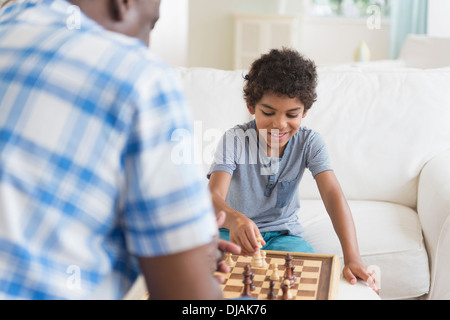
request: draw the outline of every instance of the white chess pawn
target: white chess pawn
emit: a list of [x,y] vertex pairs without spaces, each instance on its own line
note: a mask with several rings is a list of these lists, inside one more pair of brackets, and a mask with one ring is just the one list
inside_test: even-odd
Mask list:
[[262,243],[264,240],[260,234],[257,238],[257,241],[259,245],[259,248],[262,248],[263,247]]
[[287,287],[286,291],[287,289],[287,300],[289,300],[293,298],[292,293],[290,289],[290,281],[288,280],[286,280],[282,283]]
[[230,267],[233,267],[235,263],[232,258],[232,254],[229,252],[227,252],[226,255],[225,263]]
[[266,261],[266,253],[265,251],[261,251],[261,267],[263,268],[267,268],[268,266],[267,262]]
[[254,254],[251,262],[251,266],[255,268],[259,268],[262,267],[262,259],[261,252],[259,249],[258,252]]
[[272,273],[270,277],[270,280],[278,281],[280,278],[280,276],[278,274],[278,264],[274,264],[276,263],[272,264]]

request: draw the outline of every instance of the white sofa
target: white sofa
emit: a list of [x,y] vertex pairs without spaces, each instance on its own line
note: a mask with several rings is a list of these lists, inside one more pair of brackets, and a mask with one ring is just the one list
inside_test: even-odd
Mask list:
[[[333,166],[351,207],[356,226],[360,249],[364,262],[369,265],[378,265],[381,269],[382,288],[381,297],[385,299],[408,299],[413,298],[450,299],[450,73],[450,69],[390,69],[347,67],[341,68],[319,69],[318,100],[304,120],[304,125],[320,132],[327,143]],[[203,165],[205,172],[208,168],[217,142],[226,129],[251,119],[244,102],[242,91],[244,71],[228,71],[200,68],[178,69],[183,82],[190,105],[193,111],[195,139],[193,160]],[[310,174],[305,173],[299,192],[302,200],[299,218],[306,230],[306,238],[319,253],[330,253],[342,256],[340,245],[321,200],[315,183]]]

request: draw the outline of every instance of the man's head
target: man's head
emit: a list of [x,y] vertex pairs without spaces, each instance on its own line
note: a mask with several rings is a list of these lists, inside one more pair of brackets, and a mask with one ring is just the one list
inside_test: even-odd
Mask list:
[[77,6],[88,16],[107,29],[116,32],[137,38],[149,45],[150,32],[154,27],[159,17],[160,0],[70,0],[70,2]]

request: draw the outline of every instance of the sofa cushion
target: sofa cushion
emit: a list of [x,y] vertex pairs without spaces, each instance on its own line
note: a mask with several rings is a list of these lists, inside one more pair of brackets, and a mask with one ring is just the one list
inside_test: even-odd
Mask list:
[[[367,265],[377,264],[381,269],[381,297],[385,299],[404,299],[418,297],[427,293],[430,285],[427,253],[425,248],[420,224],[417,213],[408,207],[392,203],[372,201],[349,201],[357,231],[360,252],[363,260]],[[332,226],[331,221],[321,200],[302,200],[299,218],[305,230],[305,238],[318,253],[335,254],[342,257],[340,243]]]
[[[416,208],[418,179],[419,174],[425,164],[434,157],[450,148],[450,95],[446,94],[450,81],[450,72],[443,70],[414,70],[410,69],[391,71],[361,71],[357,69],[343,72],[325,71],[319,72],[318,98],[302,124],[321,133],[328,146],[332,165],[348,199],[378,200],[399,203],[412,208]],[[312,179],[305,174],[305,181],[300,185],[303,198],[314,199],[320,198]]]
[[406,67],[419,68],[439,68],[447,66],[450,66],[450,37],[435,37],[424,35],[409,34],[406,40],[401,51],[399,59],[405,63]]
[[182,80],[188,101],[193,113],[194,125],[195,146],[194,150],[196,162],[203,165],[205,175],[208,170],[213,158],[216,147],[225,131],[233,127],[238,124],[242,124],[251,120],[251,116],[247,109],[243,96],[243,89],[245,72],[241,71],[228,71],[205,68],[176,68]]

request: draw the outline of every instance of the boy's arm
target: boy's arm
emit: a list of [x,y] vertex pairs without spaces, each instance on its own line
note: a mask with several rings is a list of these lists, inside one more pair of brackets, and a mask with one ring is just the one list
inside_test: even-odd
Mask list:
[[323,201],[327,211],[332,221],[333,226],[340,241],[344,256],[344,262],[345,266],[343,272],[346,279],[352,284],[356,283],[357,277],[367,282],[371,285],[375,285],[375,280],[368,272],[367,268],[362,262],[357,241],[356,230],[350,209],[337,179],[333,171],[326,171],[316,175],[315,179]]
[[212,173],[209,180],[209,186],[214,207],[216,212],[224,211],[226,214],[226,218],[223,227],[230,230],[230,241],[239,245],[242,249],[242,253],[247,254],[252,254],[260,248],[260,241],[263,246],[265,244],[260,233],[258,228],[254,222],[241,213],[231,208],[225,201],[231,181],[231,176],[228,172],[218,171]]

